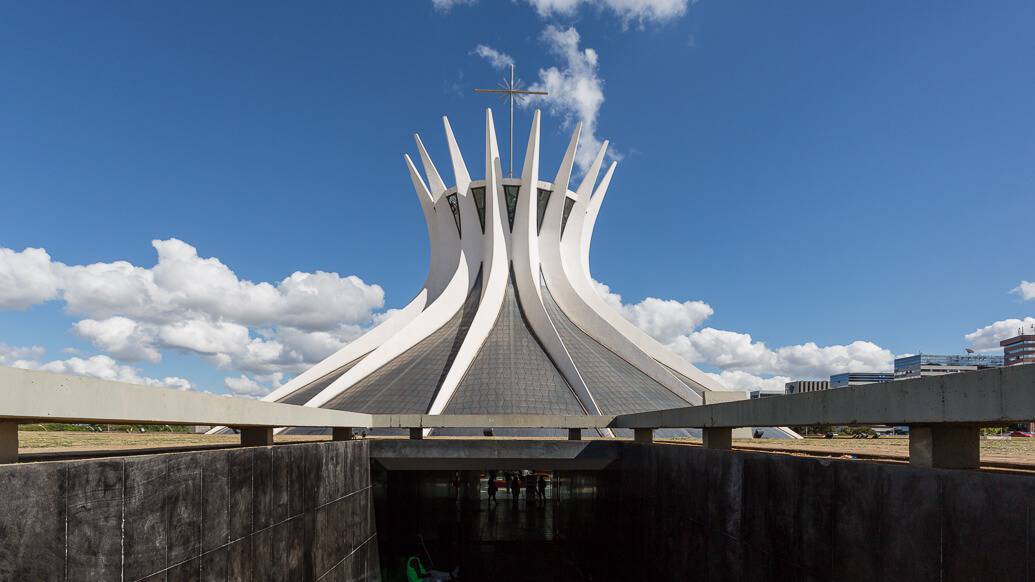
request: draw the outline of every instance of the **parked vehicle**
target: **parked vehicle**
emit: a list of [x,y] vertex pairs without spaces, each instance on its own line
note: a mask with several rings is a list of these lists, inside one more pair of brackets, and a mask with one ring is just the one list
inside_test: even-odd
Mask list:
[[1035,437],[1035,433],[1028,432],[1024,431],[1018,431],[1014,431],[1008,434],[1011,437]]

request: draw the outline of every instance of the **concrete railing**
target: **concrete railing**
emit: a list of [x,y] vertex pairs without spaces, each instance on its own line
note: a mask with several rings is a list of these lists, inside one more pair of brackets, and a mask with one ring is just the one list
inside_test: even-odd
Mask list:
[[275,427],[331,427],[335,439],[350,439],[354,428],[408,428],[412,439],[419,439],[432,428],[530,428],[567,429],[569,439],[579,440],[583,430],[633,429],[636,441],[651,442],[656,428],[701,428],[705,448],[730,449],[733,429],[762,426],[854,425],[889,424],[910,426],[910,461],[920,465],[944,467],[978,467],[979,428],[1035,419],[1035,366],[1020,366],[755,400],[744,400],[614,416],[365,414],[170,390],[83,377],[0,367],[0,463],[17,458],[17,424],[43,421],[124,424],[224,425],[240,429],[242,445],[272,445]]
[[[158,388],[81,376],[58,374],[5,367],[0,367],[0,462],[10,462],[18,458],[17,425],[38,422],[121,424],[218,425],[232,426],[240,430],[242,444],[251,445],[272,444],[273,428],[280,426],[348,428],[371,426],[371,415],[358,413],[265,402],[254,400]],[[350,433],[337,431],[336,437],[346,438]]]
[[974,468],[978,466],[980,427],[999,426],[1035,419],[1035,365],[993,369],[768,398],[648,412],[618,416],[610,426],[645,431],[661,428],[684,427],[702,428],[705,447],[730,449],[732,428],[755,426],[874,425],[906,425],[910,427],[910,463],[947,468]]

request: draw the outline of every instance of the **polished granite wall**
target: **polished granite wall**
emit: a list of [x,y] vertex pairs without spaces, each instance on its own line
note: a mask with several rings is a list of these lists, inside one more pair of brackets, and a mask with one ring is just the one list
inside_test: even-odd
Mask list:
[[597,580],[803,580],[872,581],[1035,580],[1035,476],[982,471],[942,470],[850,460],[830,460],[761,453],[711,451],[695,446],[624,444],[619,469],[597,473],[559,473],[558,478],[558,536]]
[[315,580],[340,581],[380,580],[367,442],[339,441],[148,455],[78,461],[28,463],[0,466],[0,580],[189,580],[206,581]]

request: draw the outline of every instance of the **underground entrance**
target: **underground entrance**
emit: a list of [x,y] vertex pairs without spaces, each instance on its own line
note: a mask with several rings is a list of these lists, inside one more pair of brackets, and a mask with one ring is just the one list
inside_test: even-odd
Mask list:
[[[529,581],[568,581],[597,580],[572,548],[572,495],[564,490],[574,482],[562,471],[522,470],[446,471],[397,471],[375,470],[373,474],[380,555],[385,580],[407,580],[407,568],[417,571],[420,567],[445,573],[455,572],[460,580]],[[494,482],[497,490],[490,495]],[[582,478],[583,486],[591,480]]]

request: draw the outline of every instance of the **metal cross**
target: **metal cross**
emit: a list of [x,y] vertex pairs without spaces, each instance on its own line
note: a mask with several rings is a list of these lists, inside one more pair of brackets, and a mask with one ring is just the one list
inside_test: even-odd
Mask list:
[[547,95],[547,92],[521,90],[515,79],[514,65],[510,64],[510,77],[509,82],[505,79],[499,85],[500,89],[475,89],[475,93],[490,93],[503,94],[505,99],[509,100],[510,114],[509,153],[509,177],[513,178],[513,137],[514,115],[514,107],[515,99],[522,95]]

